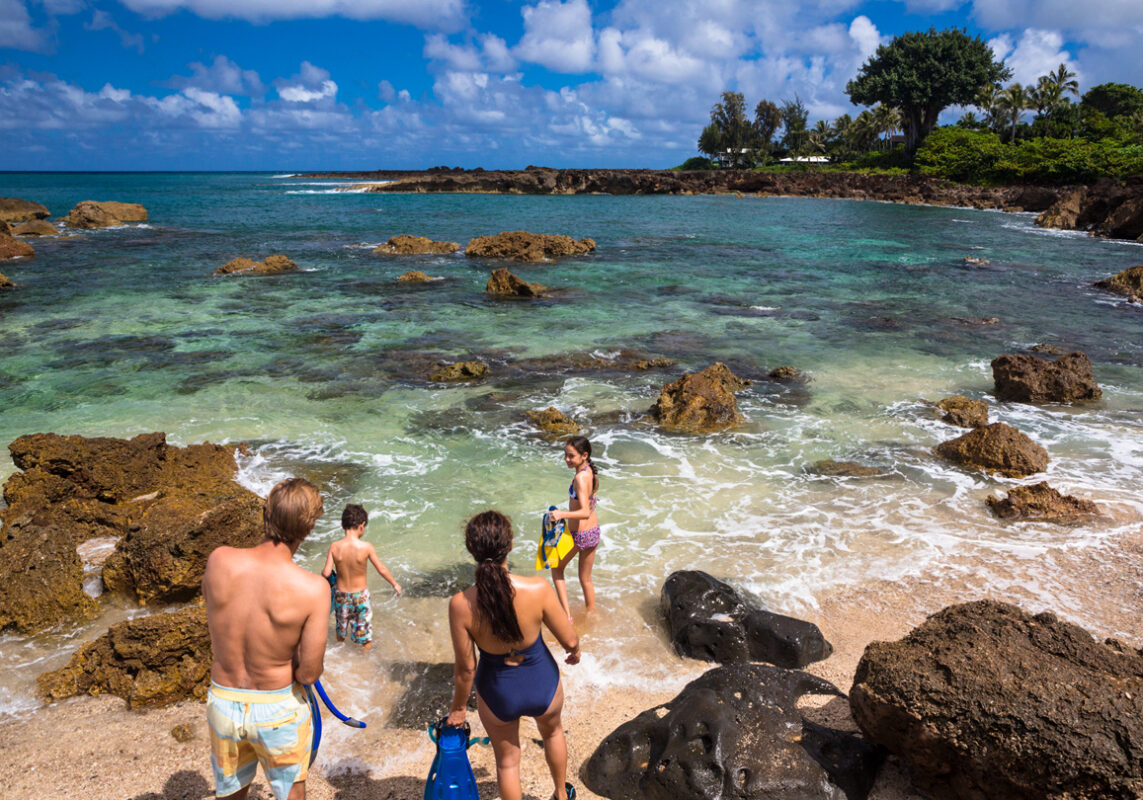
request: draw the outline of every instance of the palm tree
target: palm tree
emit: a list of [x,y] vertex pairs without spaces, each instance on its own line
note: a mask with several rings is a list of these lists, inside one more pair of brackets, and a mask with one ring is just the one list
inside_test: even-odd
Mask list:
[[879,103],[873,110],[873,122],[878,140],[879,149],[889,149],[892,134],[901,128],[901,116],[898,110]]
[[1079,88],[1076,73],[1070,72],[1065,63],[1061,63],[1055,72],[1048,75],[1047,78],[1059,91],[1059,95],[1061,99],[1067,94],[1071,94],[1077,97],[1079,96]]
[[825,120],[818,120],[809,132],[807,139],[806,150],[811,153],[822,154],[826,153],[828,145],[834,133],[829,123]]
[[1052,112],[1062,103],[1062,89],[1053,81],[1051,76],[1041,76],[1035,87],[1029,87],[1026,91],[1027,98],[1030,106],[1037,112],[1037,118],[1050,117]]
[[1001,124],[1002,112],[998,105],[998,98],[1001,90],[997,84],[988,84],[980,90],[975,105],[983,112],[985,125],[994,132],[999,132]]
[[1024,110],[1028,109],[1028,94],[1025,88],[1019,83],[1015,82],[999,92],[997,99],[997,106],[1004,113],[1006,121],[1011,123],[1011,142],[1015,142],[1016,128]]

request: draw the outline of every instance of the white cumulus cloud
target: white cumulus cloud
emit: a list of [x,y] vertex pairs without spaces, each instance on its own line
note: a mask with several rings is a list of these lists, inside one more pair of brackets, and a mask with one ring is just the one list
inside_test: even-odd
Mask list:
[[199,62],[193,62],[188,65],[192,72],[191,76],[175,76],[168,83],[172,88],[181,89],[191,87],[229,95],[260,96],[266,91],[257,71],[244,69],[224,55],[217,55],[209,66]]
[[591,70],[595,53],[595,41],[590,8],[585,0],[569,0],[565,3],[558,0],[544,0],[534,6],[525,6],[522,10],[525,32],[514,51],[518,58],[560,73],[582,73]]
[[1003,59],[1013,72],[1012,80],[1027,85],[1034,85],[1039,77],[1054,71],[1062,63],[1075,73],[1076,66],[1070,53],[1064,49],[1063,36],[1057,31],[1030,29],[1024,31],[1015,43],[1010,35],[1003,34],[988,41],[997,59]]
[[34,51],[42,49],[44,42],[41,32],[32,28],[30,15],[23,0],[0,0],[0,48],[9,48]]
[[256,22],[267,22],[275,20],[339,16],[357,20],[382,20],[409,24],[431,30],[456,30],[466,23],[467,17],[464,0],[419,0],[413,3],[406,0],[238,0],[122,0],[123,4],[135,12],[152,16],[160,16],[184,10],[209,19],[235,18]]

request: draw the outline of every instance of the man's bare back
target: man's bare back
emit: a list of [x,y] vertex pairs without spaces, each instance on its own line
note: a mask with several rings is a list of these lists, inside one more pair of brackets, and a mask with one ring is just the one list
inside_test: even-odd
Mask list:
[[289,686],[294,680],[308,685],[320,677],[328,628],[329,586],[318,576],[303,570],[292,562],[292,554],[286,545],[267,541],[253,548],[241,549],[222,547],[211,553],[203,580],[213,652],[212,680],[221,685],[242,689],[271,690]]

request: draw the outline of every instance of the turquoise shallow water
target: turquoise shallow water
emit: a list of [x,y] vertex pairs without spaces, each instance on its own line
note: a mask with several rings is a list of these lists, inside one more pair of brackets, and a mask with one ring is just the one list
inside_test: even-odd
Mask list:
[[[1062,595],[1036,559],[1053,547],[1095,547],[1140,520],[1143,471],[1143,312],[1091,288],[1091,282],[1143,260],[1139,246],[1034,228],[1031,215],[794,198],[390,195],[336,192],[336,182],[248,174],[144,175],[0,175],[0,195],[37,199],[59,216],[84,198],[142,202],[151,222],[36,243],[37,257],[2,265],[21,288],[0,296],[0,442],[36,431],[121,436],[162,429],[173,443],[246,441],[254,454],[242,460],[241,480],[262,494],[285,474],[305,474],[327,488],[327,513],[300,558],[318,569],[345,501],[363,502],[373,514],[369,535],[410,593],[397,602],[375,581],[379,657],[396,651],[421,661],[449,659],[442,598],[468,572],[458,531],[467,515],[491,505],[506,511],[519,526],[517,568],[530,568],[538,512],[565,497],[569,476],[556,445],[537,437],[522,419],[523,411],[555,404],[579,420],[598,447],[604,539],[595,575],[604,610],[579,679],[605,685],[654,680],[664,651],[651,611],[661,582],[675,568],[700,567],[735,580],[776,610],[797,614],[832,589],[874,578],[947,570],[963,555],[997,587],[1014,592],[1010,565],[1020,563],[1019,591],[1083,620],[1083,598]],[[1084,408],[993,405],[993,418],[1013,423],[1048,448],[1054,460],[1045,477],[1058,488],[1104,502],[1112,519],[1088,528],[1001,524],[988,515],[982,498],[1015,482],[962,473],[935,460],[928,448],[959,433],[937,421],[925,401],[961,393],[991,401],[990,359],[1043,341],[1089,353],[1105,396]],[[482,293],[490,265],[457,256],[386,260],[370,249],[399,232],[457,241],[512,228],[593,237],[599,248],[592,256],[512,269],[558,290],[554,299],[530,303],[495,301]],[[747,422],[734,432],[708,437],[666,436],[642,419],[664,382],[717,360],[755,379],[778,365],[793,364],[813,376],[802,390],[760,381],[738,399]],[[32,708],[31,678],[130,609],[111,606],[99,623],[32,639],[0,638],[0,711]],[[677,360],[676,370],[576,375],[510,367],[521,358],[583,352],[611,356],[624,347]],[[417,378],[415,364],[464,357],[488,360],[494,374],[479,384],[444,388]],[[239,255],[258,257],[288,254],[304,271],[270,278],[211,278],[212,269]],[[811,477],[804,467],[821,458],[854,459],[884,467],[885,477],[860,481]],[[359,685],[361,704],[383,707],[384,690],[369,685],[366,663],[346,658],[342,683]],[[428,285],[399,285],[396,276],[413,267],[444,279]],[[14,469],[0,458],[0,479]],[[999,319],[982,327],[964,319]]]

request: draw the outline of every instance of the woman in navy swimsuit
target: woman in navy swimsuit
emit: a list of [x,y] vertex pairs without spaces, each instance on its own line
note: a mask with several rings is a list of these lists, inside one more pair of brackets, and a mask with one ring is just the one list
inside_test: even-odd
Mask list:
[[578,664],[580,650],[577,636],[551,586],[542,577],[528,578],[509,573],[506,562],[513,540],[511,523],[502,513],[489,510],[472,517],[465,528],[465,545],[476,561],[475,585],[453,596],[449,604],[449,620],[454,653],[454,695],[447,723],[451,725],[464,724],[468,697],[475,682],[480,720],[491,739],[496,759],[499,796],[502,800],[521,799],[519,725],[520,716],[533,716],[543,739],[546,756],[555,786],[554,800],[574,799],[574,788],[566,783],[567,753],[561,718],[564,696],[558,668],[542,637],[542,626],[547,626],[568,653],[566,664]]
[[578,572],[587,612],[595,609],[595,592],[591,574],[601,532],[595,509],[597,501],[598,471],[591,459],[592,448],[589,440],[582,436],[573,436],[567,440],[564,450],[565,464],[575,472],[569,489],[569,511],[551,511],[550,517],[553,521],[568,520],[573,539],[574,546],[552,571],[553,581],[561,604],[568,619],[572,621],[564,573],[565,567],[578,555]]

